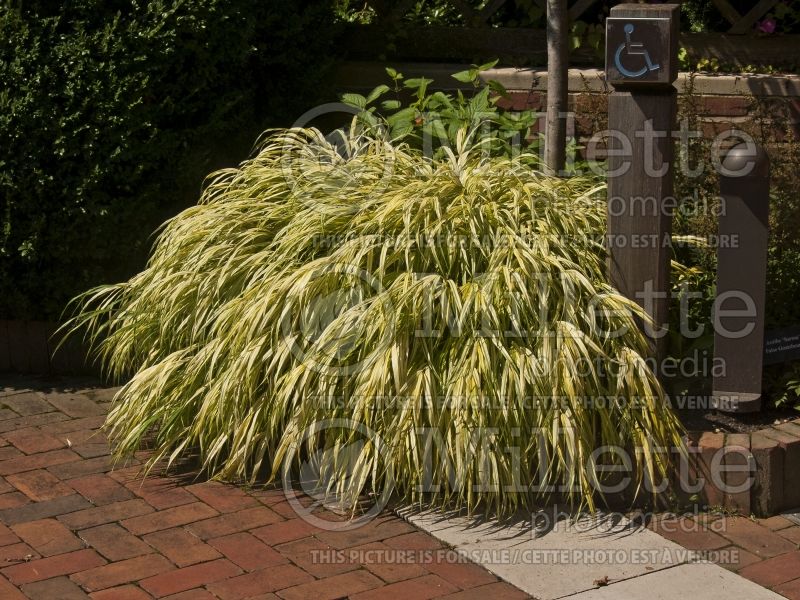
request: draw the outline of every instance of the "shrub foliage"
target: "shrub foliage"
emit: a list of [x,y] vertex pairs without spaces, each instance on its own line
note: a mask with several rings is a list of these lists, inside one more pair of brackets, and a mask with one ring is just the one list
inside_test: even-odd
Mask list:
[[236,163],[250,151],[253,138],[267,126],[281,124],[305,103],[314,104],[314,92],[331,45],[328,3],[320,1],[281,3],[251,0],[71,0],[66,1],[24,0],[0,4],[0,208],[0,318],[57,318],[67,300],[90,285],[123,279],[143,266],[151,232],[166,216],[195,201],[204,176],[211,170]]

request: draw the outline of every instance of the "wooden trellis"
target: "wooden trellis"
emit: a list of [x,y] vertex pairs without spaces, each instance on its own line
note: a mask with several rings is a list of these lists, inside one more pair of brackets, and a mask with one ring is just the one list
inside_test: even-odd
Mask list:
[[756,22],[764,16],[777,4],[779,0],[761,0],[754,5],[746,14],[742,15],[734,8],[728,0],[712,0],[713,4],[715,5],[722,15],[731,25],[728,33],[739,34],[747,33],[751,31]]
[[[740,34],[751,32],[757,20],[763,18],[780,0],[760,0],[743,15],[727,0],[711,0],[721,14],[730,24],[729,33]],[[475,27],[487,26],[491,17],[501,9],[507,0],[486,0],[479,8],[466,0],[449,0],[450,4],[463,16],[467,25]],[[414,5],[417,0],[402,0],[398,2],[392,2],[388,0],[366,0],[381,19],[397,19],[406,14]],[[569,9],[570,20],[578,20],[592,5],[596,4],[599,0],[573,0]],[[546,7],[546,0],[533,0],[543,11]]]
[[[475,60],[498,58],[508,62],[522,62],[542,65],[546,60],[546,34],[544,29],[492,26],[492,19],[510,0],[448,0],[449,4],[463,19],[463,25],[452,26],[400,24],[419,0],[364,0],[377,16],[370,25],[348,24],[345,46],[351,58],[373,60],[377,57],[406,60],[469,62]],[[692,59],[714,59],[725,65],[773,65],[794,64],[800,41],[800,34],[767,36],[743,35],[753,33],[756,23],[772,10],[780,0],[758,0],[742,15],[729,0],[710,0],[730,26],[726,33],[706,32],[702,33],[682,32],[680,42]],[[592,48],[579,47],[570,54],[571,65],[598,65],[598,57]],[[570,20],[577,20],[599,0],[568,0]],[[542,9],[546,9],[546,0],[533,0]]]
[[[449,0],[450,4],[459,11],[469,26],[478,27],[488,27],[490,18],[501,9],[507,0],[488,0],[480,7],[476,7],[465,0]],[[414,5],[417,0],[402,0],[398,2],[391,2],[387,0],[367,0],[367,4],[375,11],[379,18],[391,20],[400,18],[408,12]],[[575,0],[569,8],[569,15],[572,20],[576,20],[589,8],[599,0]],[[546,6],[546,0],[534,0],[543,10]]]

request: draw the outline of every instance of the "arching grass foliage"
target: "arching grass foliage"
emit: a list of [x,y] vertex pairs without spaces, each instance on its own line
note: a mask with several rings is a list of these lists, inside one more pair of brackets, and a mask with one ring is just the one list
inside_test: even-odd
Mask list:
[[[529,483],[568,485],[575,500],[594,507],[594,488],[604,475],[595,463],[610,459],[592,452],[603,445],[644,448],[633,467],[635,481],[658,480],[670,467],[660,447],[680,446],[680,429],[645,361],[648,344],[632,320],[641,312],[607,284],[605,249],[605,189],[596,179],[548,177],[514,159],[481,156],[479,144],[469,149],[467,136],[441,160],[430,161],[407,149],[355,130],[327,139],[317,130],[282,130],[267,134],[258,154],[237,169],[215,173],[199,202],[164,225],[147,268],[128,282],[91,290],[79,299],[79,313],[70,326],[89,333],[106,368],[114,377],[132,376],[116,397],[107,425],[118,456],[136,451],[145,436],[154,435],[154,461],[196,451],[210,475],[248,481],[264,473],[280,474],[283,463],[325,448],[328,459],[323,485],[355,504],[357,494],[382,489],[386,480],[400,499],[509,512],[542,497]],[[347,428],[308,429],[331,418],[355,421],[378,436],[351,449],[355,433]]]

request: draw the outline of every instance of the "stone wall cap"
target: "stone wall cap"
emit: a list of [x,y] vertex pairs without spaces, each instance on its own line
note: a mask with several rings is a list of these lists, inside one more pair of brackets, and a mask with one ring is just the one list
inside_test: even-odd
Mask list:
[[[680,93],[692,87],[695,94],[708,95],[800,96],[800,75],[786,74],[721,74],[681,72],[674,86]],[[363,61],[352,61],[341,64],[335,77],[337,87],[344,89],[370,89],[388,81],[384,63]],[[502,67],[487,70],[481,73],[482,80],[494,79],[510,91],[547,91],[547,71],[539,68]],[[400,62],[392,66],[408,77],[426,76],[435,80],[433,87],[439,89],[471,89],[471,84],[460,83],[449,75],[467,69],[468,65],[453,63]],[[591,91],[600,92],[609,90],[603,69],[595,68],[575,68],[568,71],[569,91],[575,93]]]

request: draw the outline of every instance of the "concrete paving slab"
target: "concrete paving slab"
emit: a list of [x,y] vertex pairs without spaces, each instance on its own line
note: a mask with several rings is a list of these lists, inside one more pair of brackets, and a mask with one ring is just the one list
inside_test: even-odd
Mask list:
[[405,514],[408,520],[507,581],[537,598],[551,600],[593,589],[597,580],[619,581],[674,567],[691,559],[690,552],[646,529],[637,526],[623,516],[601,514],[595,517],[585,516],[576,520],[558,520],[549,528],[544,513],[537,520],[538,528],[522,520],[506,524],[461,516],[450,516],[445,521],[439,513]]
[[436,511],[428,511],[420,513],[397,511],[401,517],[431,533],[451,546],[470,543],[482,540],[515,540],[519,542],[526,541],[533,538],[529,516],[527,521],[522,517],[509,522],[499,522],[493,519],[487,520],[480,516],[467,516],[456,513],[443,513]]
[[793,510],[782,513],[782,516],[789,520],[795,524],[800,526],[800,509],[793,509]]
[[[685,594],[674,589],[684,589],[692,597],[704,600],[723,598],[708,582],[717,582],[727,600],[733,590],[741,597],[755,600],[781,598],[773,593],[719,566],[697,562],[698,554],[662,537],[618,514],[600,514],[577,519],[554,518],[553,513],[539,513],[535,520],[523,515],[507,523],[452,513],[400,511],[403,517],[501,578],[540,600],[554,600],[562,598],[594,598],[593,594],[604,594],[596,598],[667,599],[681,598]],[[672,576],[681,578],[680,587],[673,585]],[[619,588],[622,595],[631,590],[629,597],[612,595]],[[636,582],[620,589],[624,582]],[[598,588],[598,582],[609,584]]]
[[596,581],[619,581],[646,575],[655,571],[668,569],[688,560],[689,552],[664,540],[653,540],[648,530],[624,537],[602,539],[561,533],[555,533],[500,551],[498,543],[479,542],[457,547],[458,551],[478,562],[503,579],[542,600],[553,600],[596,588]]
[[749,600],[785,600],[783,597],[721,567],[711,564],[685,564],[669,569],[663,570],[571,596],[570,600],[671,600],[687,598],[702,600],[729,600],[733,598],[745,598]]

